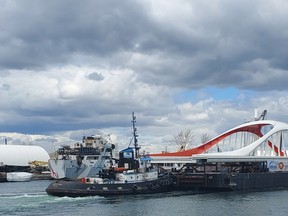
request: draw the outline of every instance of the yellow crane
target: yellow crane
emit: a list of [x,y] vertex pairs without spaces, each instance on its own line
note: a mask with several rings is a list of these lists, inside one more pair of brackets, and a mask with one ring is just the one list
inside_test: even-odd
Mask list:
[[48,167],[48,162],[44,161],[40,161],[34,160],[35,161],[30,161],[27,163],[34,167],[39,167],[40,166],[44,167]]

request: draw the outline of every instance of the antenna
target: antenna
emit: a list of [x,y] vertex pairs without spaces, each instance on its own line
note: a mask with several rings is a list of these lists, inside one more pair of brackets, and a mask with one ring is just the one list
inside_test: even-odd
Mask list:
[[135,117],[134,112],[132,112],[132,119],[131,123],[132,121],[133,133],[134,142],[135,152],[135,156],[137,159],[139,155],[139,151],[140,147],[138,147],[138,141],[137,137],[138,137],[137,133],[137,129],[135,125],[136,121],[136,115]]

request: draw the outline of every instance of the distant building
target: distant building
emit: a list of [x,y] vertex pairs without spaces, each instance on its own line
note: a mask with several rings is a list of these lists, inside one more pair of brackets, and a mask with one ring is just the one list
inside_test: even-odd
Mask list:
[[39,146],[21,145],[0,145],[0,172],[24,171],[31,167],[29,165],[35,161],[46,162],[50,159],[48,152],[43,148]]

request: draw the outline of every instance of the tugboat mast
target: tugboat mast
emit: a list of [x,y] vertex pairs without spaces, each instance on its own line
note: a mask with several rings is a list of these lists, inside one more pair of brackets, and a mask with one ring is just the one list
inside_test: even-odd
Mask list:
[[138,141],[137,137],[138,137],[137,133],[137,129],[135,125],[136,121],[136,115],[135,117],[134,112],[132,112],[132,119],[131,123],[132,121],[133,133],[134,142],[135,152],[135,158],[138,158],[139,156],[139,151],[140,147],[138,145]]

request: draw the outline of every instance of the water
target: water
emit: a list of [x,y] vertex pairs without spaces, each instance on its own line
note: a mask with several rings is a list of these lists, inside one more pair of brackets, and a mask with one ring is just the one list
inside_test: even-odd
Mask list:
[[0,183],[0,215],[59,215],[63,216],[68,215],[105,215],[109,216],[113,215],[118,216],[167,216],[171,215],[180,216],[201,216],[246,215],[255,215],[260,216],[271,215],[284,216],[288,215],[288,206],[287,202],[288,194],[288,190],[283,190],[260,192],[227,192],[219,193],[197,194],[191,191],[173,192],[148,195],[139,195],[106,197],[94,196],[96,197],[73,198],[64,197],[60,198],[46,195],[45,190],[50,183],[50,181],[30,181],[32,182]]

